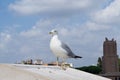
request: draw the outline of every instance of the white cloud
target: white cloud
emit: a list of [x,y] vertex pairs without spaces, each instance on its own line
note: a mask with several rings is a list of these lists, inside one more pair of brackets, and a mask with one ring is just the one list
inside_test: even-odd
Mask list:
[[5,46],[3,43],[7,44],[8,43],[12,40],[11,34],[1,32],[0,35],[0,44],[1,46]]
[[20,35],[26,37],[31,38],[40,37],[45,38],[48,34],[49,29],[50,31],[49,27],[50,29],[53,23],[52,24],[52,19],[51,21],[47,19],[45,20],[41,20],[37,21],[35,25],[31,28],[25,31],[20,32]]
[[109,24],[113,23],[117,24],[115,23],[119,23],[120,19],[120,0],[113,0],[115,1],[111,2],[112,3],[103,9],[95,13],[96,14],[92,16],[94,20],[95,21],[99,23],[105,23]]
[[86,22],[85,26],[88,27],[89,30],[93,31],[106,30],[111,28],[112,27],[104,24],[101,24],[93,22]]
[[70,0],[59,0],[61,1],[55,0],[50,0],[52,1],[44,0],[33,0],[35,1],[31,0],[18,0],[20,1],[16,1],[15,3],[9,5],[10,9],[15,10],[15,11],[20,13],[23,14],[27,14],[42,13],[47,12],[51,11],[49,12],[53,11],[57,11],[61,10],[59,11],[63,10],[64,12],[64,10],[75,9],[85,8],[85,7],[89,6],[89,4],[87,0],[79,0],[81,1],[76,0],[72,1],[74,0],[68,1]]
[[[9,6],[9,10],[10,9],[16,12],[24,15],[37,14],[50,14],[48,15],[53,14],[57,14],[55,15],[60,14],[66,14],[66,13],[70,14],[75,13],[79,13],[79,14],[83,12],[84,11],[88,11],[90,14],[90,11],[96,8],[99,8],[101,3],[107,2],[103,0],[104,1],[97,1],[96,3],[96,0],[50,0],[52,1],[46,0],[33,0],[35,1],[31,0],[18,0],[20,1],[15,1],[15,2],[10,4]],[[95,3],[97,4],[93,4],[93,2]]]
[[0,40],[5,41],[3,42],[8,42],[12,39],[10,34],[6,33],[0,33],[1,40],[0,38]]
[[40,30],[32,29],[34,30],[25,31],[21,32],[20,35],[26,37],[32,37],[32,38],[37,36],[40,35],[41,35],[41,31]]

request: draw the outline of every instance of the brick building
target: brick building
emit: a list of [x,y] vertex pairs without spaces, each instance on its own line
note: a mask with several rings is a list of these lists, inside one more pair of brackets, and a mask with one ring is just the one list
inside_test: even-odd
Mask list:
[[114,39],[110,40],[109,40],[106,38],[103,44],[103,51],[102,64],[102,68],[103,74],[100,75],[113,79],[111,80],[120,80],[120,75],[118,61],[117,48],[117,44],[115,40]]

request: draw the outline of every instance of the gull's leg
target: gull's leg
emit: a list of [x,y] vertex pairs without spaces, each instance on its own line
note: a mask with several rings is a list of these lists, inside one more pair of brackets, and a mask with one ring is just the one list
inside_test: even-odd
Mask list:
[[58,67],[59,65],[59,57],[57,57],[57,62],[56,63]]

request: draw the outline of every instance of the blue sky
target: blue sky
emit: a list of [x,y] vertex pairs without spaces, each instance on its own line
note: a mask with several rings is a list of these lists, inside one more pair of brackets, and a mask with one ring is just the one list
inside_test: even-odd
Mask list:
[[120,38],[119,34],[120,34],[119,28],[120,30],[120,22],[119,24],[120,18],[120,0],[58,0],[50,0],[52,1],[44,0],[7,0],[5,1],[0,1],[0,54],[0,63],[11,63],[20,62],[21,60],[25,60],[30,58],[34,59],[39,58],[43,59],[43,61],[47,62],[51,62],[56,60],[55,56],[52,54],[49,48],[49,43],[51,36],[47,33],[53,29],[57,29],[58,30],[60,39],[67,43],[73,51],[74,53],[84,57],[81,59],[69,59],[66,61],[71,62],[76,66],[82,66],[96,64],[97,62],[97,58],[102,56],[103,50],[102,51],[103,42],[107,36],[110,40],[113,38],[117,41],[118,53],[120,55],[119,50]]

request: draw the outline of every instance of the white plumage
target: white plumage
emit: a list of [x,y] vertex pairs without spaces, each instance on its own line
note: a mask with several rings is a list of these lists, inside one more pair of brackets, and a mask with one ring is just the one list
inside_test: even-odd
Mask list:
[[67,51],[61,47],[62,44],[60,40],[59,40],[57,35],[54,35],[51,39],[50,44],[50,48],[54,54],[58,57],[64,58],[68,58],[67,53]]
[[82,58],[82,57],[75,55],[71,50],[66,44],[59,40],[58,36],[58,32],[55,30],[53,30],[49,33],[53,36],[52,37],[50,41],[50,48],[53,53],[56,57],[65,59],[70,58]]

